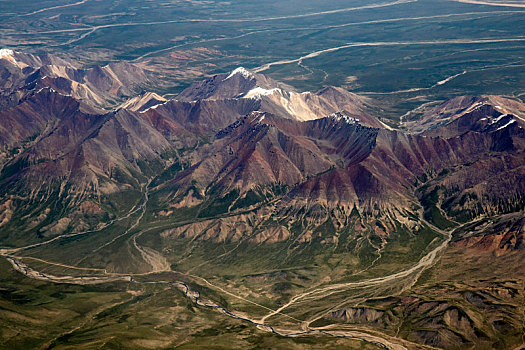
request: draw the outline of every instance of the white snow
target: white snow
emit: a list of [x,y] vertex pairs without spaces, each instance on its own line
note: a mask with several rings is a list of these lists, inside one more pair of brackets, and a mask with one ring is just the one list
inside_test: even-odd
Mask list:
[[270,95],[280,90],[279,88],[267,89],[266,89],[259,87],[255,87],[244,95],[243,98],[258,98],[258,97]]
[[14,51],[10,49],[0,49],[0,59],[2,58],[6,58],[10,57],[12,58]]
[[509,114],[503,114],[498,117],[494,119],[493,118],[489,124],[491,125],[494,124],[498,122],[503,118],[507,116]]
[[[36,91],[37,94],[43,91],[44,90],[49,90],[51,92],[55,92],[57,91],[50,87],[45,86],[47,87],[40,88],[38,91]],[[64,94],[63,96],[65,96]]]
[[486,105],[487,104],[482,102],[478,102],[474,104],[470,107],[469,108],[466,112],[467,113],[480,108]]
[[351,124],[355,124],[359,122],[360,120],[357,118],[350,117],[340,113],[333,113],[333,114],[329,116],[338,121],[344,120],[346,123]]
[[23,68],[28,66],[27,64],[23,62],[18,60],[15,56],[18,52],[15,51],[10,49],[2,48],[4,49],[0,49],[0,59],[4,59],[9,61],[13,63],[15,65],[22,69]]
[[4,59],[10,61],[15,64],[18,65],[19,65],[13,55],[14,55],[15,52],[13,50],[9,49],[0,49],[0,59]]
[[246,78],[248,79],[250,78],[254,78],[253,74],[249,71],[243,67],[239,67],[231,72],[223,81],[225,81],[229,79],[238,74],[240,74]]
[[[256,123],[260,123],[264,120],[266,115],[264,114],[261,116],[260,116],[256,122]],[[257,119],[257,117],[253,119],[254,123],[256,118]]]
[[145,113],[149,111],[149,110],[156,109],[160,106],[167,104],[169,101],[170,100],[166,101],[165,102],[154,105],[140,112],[141,113]]
[[515,118],[514,120],[513,118],[512,120],[508,122],[508,123],[503,126],[499,127],[496,131],[503,129],[516,122]]
[[36,91],[35,94],[38,94],[44,90],[47,90],[53,93],[55,93],[61,96],[68,97],[72,97],[72,95],[70,94],[64,94],[57,91],[51,87],[43,87]]
[[501,109],[503,108],[497,105],[494,107],[497,109]]

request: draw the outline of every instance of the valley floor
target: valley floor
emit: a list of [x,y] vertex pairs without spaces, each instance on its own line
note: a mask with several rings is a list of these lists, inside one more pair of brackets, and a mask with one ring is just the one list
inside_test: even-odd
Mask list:
[[[189,273],[173,271],[164,257],[153,249],[141,246],[137,239],[143,233],[132,231],[141,223],[148,201],[148,191],[146,186],[143,203],[124,217],[128,218],[136,216],[124,232],[99,247],[95,251],[111,244],[124,237],[131,242],[144,261],[151,265],[151,270],[143,273],[123,273],[109,272],[105,269],[71,266],[19,253],[36,245],[15,249],[3,249],[1,253],[15,271],[38,282],[31,282],[8,271],[8,266],[4,265],[4,279],[10,287],[2,288],[0,319],[3,323],[14,321],[24,328],[30,324],[38,330],[28,334],[17,334],[9,325],[0,335],[11,348],[31,340],[37,346],[56,348],[82,345],[88,347],[100,343],[91,337],[101,336],[105,345],[112,343],[130,346],[121,336],[106,336],[106,329],[99,334],[98,327],[105,327],[119,319],[112,327],[129,327],[130,312],[136,307],[148,313],[148,317],[170,319],[160,322],[156,320],[144,325],[143,329],[162,333],[153,337],[145,335],[133,340],[138,347],[149,348],[178,345],[182,348],[205,340],[194,338],[207,334],[206,338],[215,343],[230,326],[236,329],[230,336],[251,342],[253,337],[264,343],[271,342],[275,348],[302,348],[314,336],[316,347],[326,343],[335,348],[340,345],[354,348],[375,347],[395,349],[433,348],[420,344],[421,339],[412,339],[402,336],[403,320],[398,324],[396,332],[392,332],[387,324],[379,326],[364,319],[353,324],[326,318],[348,305],[365,305],[372,301],[398,297],[413,298],[412,293],[421,288],[431,288],[434,293],[455,280],[441,281],[436,271],[446,261],[458,261],[453,255],[454,248],[450,246],[453,229],[442,230],[421,219],[427,225],[446,238],[436,245],[415,264],[400,271],[383,276],[342,283],[322,281],[290,297],[279,308],[250,297],[257,294],[242,288],[235,288],[221,280],[212,280]],[[28,305],[39,310],[36,314],[59,312],[53,309],[76,298],[87,298],[91,304],[82,312],[75,311],[64,317],[62,325],[39,324],[28,310]],[[151,314],[142,308],[163,294],[170,296],[162,302],[186,305],[184,311],[180,312],[180,306],[157,306]],[[160,329],[174,327],[185,330],[175,337],[169,336]],[[53,327],[55,336],[51,341],[44,335],[46,327]],[[37,245],[38,247],[71,237],[67,234]],[[33,294],[34,287],[54,291],[48,295]],[[50,267],[61,269],[62,273],[51,273]],[[79,324],[67,332],[68,324]],[[209,317],[214,320],[215,326],[205,320]],[[218,326],[217,322],[226,322],[227,327]],[[522,289],[516,292],[523,297],[524,293]],[[69,305],[65,308],[70,311],[75,305]],[[37,301],[41,298],[47,298],[47,302]],[[246,338],[246,332],[251,333],[250,339]],[[142,322],[137,318],[134,322]]]

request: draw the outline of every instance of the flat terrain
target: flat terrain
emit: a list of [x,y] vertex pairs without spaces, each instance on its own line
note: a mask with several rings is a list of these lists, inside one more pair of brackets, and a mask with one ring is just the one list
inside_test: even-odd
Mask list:
[[102,63],[118,59],[131,60],[153,66],[162,71],[172,80],[160,89],[167,93],[176,93],[192,81],[213,73],[224,72],[238,66],[256,69],[302,90],[317,90],[327,85],[342,86],[354,92],[365,93],[380,100],[384,115],[395,121],[404,113],[428,101],[469,94],[497,94],[521,98],[525,92],[520,82],[524,81],[523,59],[525,47],[523,2],[511,1],[388,0],[373,2],[358,0],[347,1],[337,0],[319,6],[318,1],[265,1],[264,6],[258,1],[238,1],[230,2],[208,1],[77,1],[5,1],[0,1],[0,46],[31,52],[43,50],[83,60],[87,64]]

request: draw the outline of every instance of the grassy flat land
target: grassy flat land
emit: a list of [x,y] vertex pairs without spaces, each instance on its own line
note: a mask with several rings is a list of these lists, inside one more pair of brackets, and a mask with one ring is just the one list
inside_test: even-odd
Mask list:
[[173,348],[184,349],[207,348],[221,349],[270,348],[297,349],[310,348],[373,349],[377,346],[356,341],[332,338],[313,339],[309,337],[289,339],[258,331],[255,327],[241,321],[229,318],[213,311],[196,307],[178,290],[165,285],[127,284],[115,284],[95,286],[79,286],[35,281],[14,272],[3,259],[0,263],[0,336],[2,349],[52,348],[56,349],[85,348]]
[[404,113],[428,101],[466,94],[495,94],[523,97],[523,58],[525,45],[523,18],[525,9],[511,6],[496,6],[444,0],[394,1],[332,1],[321,6],[315,1],[266,1],[262,7],[259,1],[210,2],[192,1],[92,1],[46,1],[32,2],[24,0],[15,2],[0,1],[0,45],[29,52],[43,50],[79,59],[87,64],[102,63],[117,59],[132,60],[147,64],[171,77],[171,83],[161,89],[164,93],[175,93],[194,80],[210,74],[224,72],[241,65],[254,69],[263,69],[264,73],[295,86],[300,90],[316,90],[327,85],[343,86],[352,91],[366,94],[380,100],[384,116],[396,120]]

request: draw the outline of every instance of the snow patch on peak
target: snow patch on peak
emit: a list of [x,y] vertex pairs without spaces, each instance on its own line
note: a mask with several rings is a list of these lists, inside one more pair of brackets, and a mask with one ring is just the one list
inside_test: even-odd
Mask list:
[[477,110],[486,105],[488,105],[484,102],[476,102],[476,103],[467,108],[467,110],[463,113],[465,114],[471,112],[475,110]]
[[10,49],[2,48],[4,49],[0,49],[0,59],[8,60],[9,61],[21,69],[28,66],[27,64],[23,62],[18,60],[15,56],[18,52],[15,51]]
[[498,123],[501,119],[509,115],[507,114],[503,114],[499,116],[494,119],[491,119],[490,123],[488,124],[490,125]]
[[16,60],[14,56],[15,53],[16,52],[10,49],[7,49],[3,48],[5,49],[0,49],[0,59],[4,59],[7,60],[20,67],[22,67]]
[[0,59],[3,58],[12,58],[13,54],[14,56],[14,51],[10,49],[0,49]]
[[270,95],[281,90],[279,88],[267,89],[266,89],[259,87],[255,87],[244,95],[243,98],[258,98],[262,96],[265,96]]
[[511,119],[509,122],[502,126],[497,129],[496,130],[496,131],[501,130],[516,122],[516,120],[515,119]]
[[341,121],[342,120],[346,122],[348,124],[355,124],[360,122],[361,121],[357,118],[354,118],[343,114],[341,113],[334,113],[329,116],[337,121]]
[[151,110],[154,110],[161,106],[165,105],[169,102],[170,102],[168,99],[167,101],[154,105],[140,112],[139,113],[143,114]]
[[252,73],[243,67],[239,67],[231,72],[223,81],[225,81],[229,79],[238,74],[240,74],[244,77],[248,79],[251,78],[253,79],[254,77]]
[[38,94],[45,90],[50,91],[48,92],[52,93],[65,97],[72,97],[72,95],[70,94],[64,94],[57,91],[51,87],[45,86],[47,87],[40,88],[37,92],[36,90],[35,94]]
[[265,119],[266,115],[267,114],[263,114],[261,115],[254,116],[256,117],[251,121],[256,123],[259,124]]

